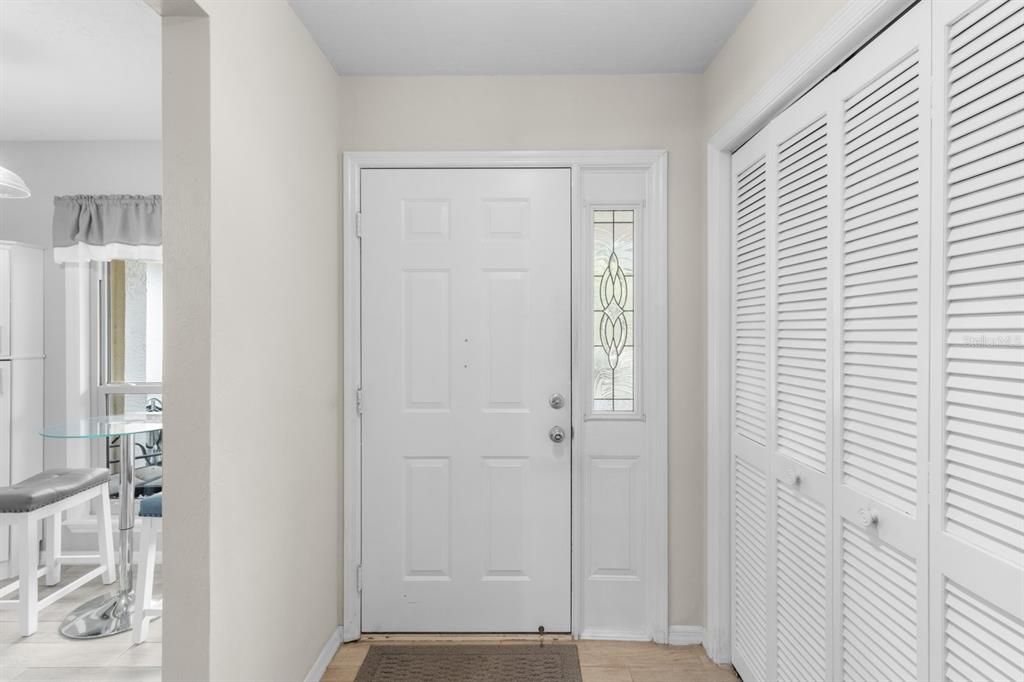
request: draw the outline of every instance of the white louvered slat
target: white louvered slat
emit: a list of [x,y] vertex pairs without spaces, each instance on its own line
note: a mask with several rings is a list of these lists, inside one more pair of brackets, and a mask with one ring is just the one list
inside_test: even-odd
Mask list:
[[[1024,199],[1024,98],[1019,97],[1024,65],[1024,3],[985,2],[950,26],[948,50],[947,140],[960,142],[946,160],[946,215],[945,392],[944,531],[989,553],[1024,567],[1024,485],[1002,486],[999,481],[1024,481]],[[1006,116],[1015,126],[1002,119],[981,124],[963,113],[980,101],[1017,102]]]
[[[769,259],[770,380],[769,409],[770,476],[768,569],[767,670],[769,678],[785,682],[832,677],[831,617],[831,498],[832,406],[829,394],[834,384],[828,373],[836,367],[829,356],[831,275],[837,265],[831,250],[837,199],[836,164],[830,154],[838,139],[838,116],[829,111],[835,89],[823,84],[804,96],[770,124],[766,142],[770,178],[768,204],[770,212]],[[888,101],[899,97],[900,84],[894,85],[895,92],[878,93]],[[867,137],[874,122],[866,118],[860,130]],[[862,185],[864,201],[870,201],[871,182]]]
[[736,655],[757,681],[766,680],[767,636],[766,629],[768,592],[766,567],[768,552],[768,527],[767,523],[768,501],[765,476],[752,466],[737,458],[735,465],[733,498],[734,502],[733,516],[734,558],[733,574],[734,580],[734,638]]
[[842,679],[851,682],[876,682],[880,680],[916,680],[918,667],[916,646],[917,632],[916,594],[917,590],[916,566],[911,558],[876,540],[845,521],[842,526],[842,560],[840,581],[842,606]]
[[830,348],[838,365],[832,397],[836,404],[834,444],[839,465],[833,484],[833,624],[836,634],[832,680],[864,681],[933,679],[928,670],[927,440],[930,301],[930,228],[931,92],[930,3],[919,3],[836,72],[841,138],[837,146],[839,191],[834,307],[837,330]]
[[[844,108],[843,134],[842,367],[842,482],[911,516],[916,513],[919,487],[915,473],[918,459],[918,413],[915,399],[920,392],[918,327],[921,283],[918,272],[921,257],[920,218],[921,178],[920,63],[916,52],[876,77],[862,92],[847,99]],[[901,409],[889,409],[895,402]]]
[[[759,259],[767,244],[768,262],[754,274],[766,275],[768,344],[755,331],[754,347],[768,347],[766,388],[770,466],[746,469],[769,478],[765,583],[770,594],[756,643],[765,642],[767,676],[781,679],[908,680],[1024,680],[1024,0],[946,0],[916,5],[768,126],[766,199],[768,235],[746,235],[753,247],[742,255]],[[831,88],[827,107],[807,107],[807,100]],[[744,538],[745,558],[760,557],[761,548]],[[747,619],[760,617],[761,602],[746,603]],[[811,549],[825,546],[824,561]]]
[[827,657],[828,609],[831,579],[828,573],[828,542],[826,512],[822,506],[791,491],[787,486],[779,484],[777,488],[777,606],[778,660],[777,675],[780,682],[828,679]]
[[[771,393],[774,495],[774,569],[769,587],[774,625],[769,632],[770,675],[781,682],[832,678],[831,607],[832,580],[831,527],[832,420],[830,371],[835,369],[829,350],[832,277],[836,264],[831,250],[837,198],[836,165],[831,155],[838,140],[838,116],[828,110],[836,91],[823,83],[778,117],[769,127],[778,195],[769,197],[769,206],[773,208],[775,237],[771,242],[772,294],[769,304],[772,329]],[[878,96],[897,105],[907,82],[893,84]],[[865,141],[876,121],[865,116],[857,133]],[[863,202],[870,201],[874,183],[867,181],[861,184]]]
[[733,422],[736,433],[760,445],[767,443],[767,266],[767,185],[765,159],[761,158],[736,173],[734,182],[735,214],[734,349],[735,366]]
[[775,264],[776,305],[776,409],[775,422],[778,452],[821,472],[826,471],[826,334],[828,295],[828,153],[826,119],[822,117],[778,143],[777,224]]
[[974,682],[981,680],[1024,680],[1024,621],[995,606],[952,581],[945,581],[944,610],[945,649],[944,656],[945,678],[953,681]]
[[935,363],[931,409],[933,442],[936,450],[931,473],[932,552],[930,557],[932,669],[945,680],[971,682],[1024,679],[1024,3],[1020,0],[956,0],[936,4],[934,32],[937,76],[944,86],[935,93],[934,108],[944,125],[937,127],[933,146],[939,153],[933,170],[935,205],[939,211],[934,236],[934,276],[944,283],[934,309],[933,350],[943,361]]
[[[771,667],[774,642],[769,633],[773,616],[772,587],[775,550],[769,545],[772,526],[769,447],[772,440],[770,376],[773,315],[770,309],[775,215],[772,207],[776,189],[774,158],[769,157],[766,133],[759,133],[733,155],[733,223],[734,227],[733,338],[732,454],[733,458],[732,505],[733,533],[732,560],[733,589],[734,663],[745,679],[761,682],[773,676]],[[795,355],[791,360],[796,363],[804,361]]]

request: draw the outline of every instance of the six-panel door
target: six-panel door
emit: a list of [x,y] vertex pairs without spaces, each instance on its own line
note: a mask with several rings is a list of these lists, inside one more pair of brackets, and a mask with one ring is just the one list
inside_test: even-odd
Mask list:
[[[363,356],[363,632],[436,632],[567,632],[570,628],[570,440],[571,426],[570,171],[566,169],[410,169],[361,171]],[[554,426],[565,432],[560,443],[549,437]],[[560,409],[550,405],[554,393],[565,398]]]

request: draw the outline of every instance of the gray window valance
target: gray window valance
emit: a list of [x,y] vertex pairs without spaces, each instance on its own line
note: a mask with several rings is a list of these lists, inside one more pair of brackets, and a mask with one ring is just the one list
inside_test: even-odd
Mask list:
[[162,245],[161,199],[160,195],[76,195],[55,197],[53,225],[54,258],[58,263],[121,260],[141,260],[158,261],[162,259]]

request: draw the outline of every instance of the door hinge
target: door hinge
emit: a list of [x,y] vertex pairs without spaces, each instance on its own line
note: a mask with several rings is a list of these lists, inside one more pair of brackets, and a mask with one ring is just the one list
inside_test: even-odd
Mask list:
[[357,212],[355,215],[355,229],[357,238],[362,239],[363,235],[362,216],[361,212]]
[[356,411],[358,415],[363,415],[363,390],[360,386],[356,391],[355,401]]
[[361,564],[356,567],[356,582],[357,592],[361,593],[363,590],[364,581],[363,583],[363,567]]

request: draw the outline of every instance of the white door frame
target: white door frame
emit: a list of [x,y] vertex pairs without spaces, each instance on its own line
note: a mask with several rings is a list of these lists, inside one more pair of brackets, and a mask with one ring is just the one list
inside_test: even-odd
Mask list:
[[708,362],[707,396],[706,581],[707,612],[704,645],[710,657],[718,663],[730,663],[732,638],[731,609],[732,580],[731,569],[731,479],[730,396],[731,318],[730,310],[732,269],[730,264],[731,204],[731,155],[779,113],[831,72],[905,10],[914,0],[860,0],[849,3],[774,75],[759,92],[710,138],[707,147],[707,217],[706,232],[707,288],[706,311]]
[[[573,424],[579,429],[583,423],[583,404],[580,377],[590,377],[590,370],[579,363],[590,356],[581,352],[579,313],[592,310],[592,302],[583,300],[592,271],[583,266],[592,260],[586,247],[580,177],[583,170],[632,170],[645,172],[647,258],[643,259],[650,285],[648,310],[668,311],[667,276],[667,152],[659,150],[618,150],[614,151],[356,152],[343,154],[342,200],[343,290],[342,406],[343,418],[343,548],[342,577],[344,641],[353,641],[361,636],[360,560],[361,548],[361,428],[356,395],[361,383],[360,260],[358,225],[361,170],[373,168],[571,168],[572,190]],[[668,642],[668,390],[666,373],[654,373],[653,385],[645,385],[646,419],[652,437],[648,438],[649,471],[642,488],[648,511],[645,527],[648,632],[643,638]],[[578,440],[572,446],[572,636],[579,637],[586,623],[582,610],[583,556],[581,521],[583,517],[582,471]],[[640,358],[651,367],[668,367],[667,316],[650,315]]]

